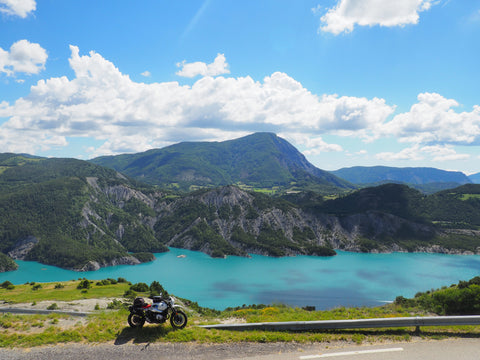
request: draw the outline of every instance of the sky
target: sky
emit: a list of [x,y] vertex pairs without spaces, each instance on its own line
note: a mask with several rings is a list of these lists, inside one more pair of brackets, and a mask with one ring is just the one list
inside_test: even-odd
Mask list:
[[317,167],[327,170],[356,166],[432,167],[463,172],[468,175],[480,171],[480,0],[194,0],[174,1],[152,0],[0,0],[0,151],[52,157],[71,157],[87,160],[98,156],[140,152],[185,141],[221,141],[238,138],[256,132],[272,132],[292,143]]

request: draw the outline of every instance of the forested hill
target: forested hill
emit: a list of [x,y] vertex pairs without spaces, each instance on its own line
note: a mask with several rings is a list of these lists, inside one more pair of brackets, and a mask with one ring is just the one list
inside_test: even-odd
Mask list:
[[387,182],[400,183],[404,183],[416,188],[427,193],[455,187],[472,182],[466,175],[461,172],[455,171],[447,171],[434,168],[420,167],[409,167],[401,168],[381,166],[364,167],[360,166],[354,166],[356,167],[344,168],[331,172],[334,174],[354,184],[374,186],[373,185]]
[[[0,159],[0,252],[16,259],[36,260],[46,264],[56,265],[61,267],[86,270],[121,263],[134,264],[153,257],[143,252],[164,251],[168,250],[155,237],[152,230],[138,219],[138,214],[145,216],[154,214],[148,206],[148,196],[136,189],[130,181],[115,171],[83,161],[72,159],[45,159],[12,154],[1,154]],[[3,263],[7,262],[4,257],[0,257]],[[140,253],[133,255],[128,252]]]
[[469,175],[469,179],[470,179],[472,183],[479,184],[480,182],[480,173],[476,173],[476,174]]
[[136,179],[165,187],[175,186],[180,189],[188,190],[192,187],[214,187],[235,184],[243,184],[259,188],[271,188],[276,186],[288,189],[300,189],[311,188],[324,193],[331,193],[354,188],[351,184],[326,171],[317,168],[307,161],[305,157],[293,146],[285,140],[271,133],[256,133],[245,137],[233,140],[221,142],[184,142],[160,149],[151,150],[143,153],[101,157],[91,160],[94,163],[114,169]]

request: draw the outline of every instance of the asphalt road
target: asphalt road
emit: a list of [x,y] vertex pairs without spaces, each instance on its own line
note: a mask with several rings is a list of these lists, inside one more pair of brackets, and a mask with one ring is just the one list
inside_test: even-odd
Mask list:
[[67,345],[40,347],[25,349],[0,349],[0,359],[5,360],[23,359],[28,360],[61,360],[77,359],[86,360],[100,360],[113,359],[118,360],[131,359],[140,360],[144,359],[195,360],[288,360],[312,360],[316,359],[359,360],[395,360],[399,359],[418,360],[480,360],[480,339],[476,338],[469,339],[456,339],[421,341],[375,345],[371,346],[347,346],[340,344],[331,344],[323,343],[308,345],[285,343],[269,344],[232,344],[210,345],[182,344],[135,344]]

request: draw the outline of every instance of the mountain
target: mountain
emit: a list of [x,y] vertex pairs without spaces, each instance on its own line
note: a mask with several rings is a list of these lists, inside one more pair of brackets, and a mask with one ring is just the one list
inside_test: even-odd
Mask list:
[[[139,214],[150,214],[154,213],[147,205],[152,193],[146,195],[134,188],[134,183],[115,171],[83,161],[72,159],[47,159],[14,154],[0,154],[0,252],[12,258],[38,261],[47,264],[79,270],[86,270],[116,264],[134,264],[154,257],[143,252],[167,251],[166,247],[156,239],[151,229],[139,220]],[[5,263],[4,255],[0,260]]]
[[478,253],[480,249],[480,200],[480,186],[466,186],[456,189],[449,196],[448,192],[427,196],[405,185],[387,184],[377,187],[362,189],[336,199],[324,200],[309,193],[288,194],[281,198],[273,198],[263,194],[248,192],[232,186],[194,192],[157,206],[162,209],[154,226],[155,233],[169,246],[202,251],[214,256],[257,254],[279,256],[303,254],[328,255],[334,249],[369,252],[388,251],[425,251],[451,253]]
[[480,173],[476,173],[476,174],[469,175],[468,177],[472,183],[479,184],[480,184]]
[[132,178],[163,187],[175,187],[186,190],[202,187],[214,187],[235,184],[242,184],[259,188],[270,188],[274,187],[291,188],[304,188],[312,185],[317,191],[334,192],[355,188],[346,181],[314,166],[294,147],[285,140],[271,133],[256,133],[245,137],[233,140],[221,142],[184,142],[160,149],[156,149],[141,153],[101,157],[91,160],[92,163],[112,168]]
[[357,167],[343,168],[335,171],[331,171],[331,173],[354,184],[372,185],[390,182],[403,183],[408,184],[424,192],[432,192],[455,187],[472,182],[466,175],[461,172],[440,170],[439,169],[423,167],[410,167],[402,168],[379,166],[368,167],[356,166]]
[[335,249],[368,252],[391,251],[425,251],[451,253],[480,253],[480,185],[469,184],[427,196],[405,185],[391,184],[365,188],[332,198],[310,191],[289,192],[275,197],[258,192],[247,191],[232,185],[183,193],[172,193],[130,179],[116,171],[89,162],[72,159],[47,159],[14,154],[0,154],[0,270],[12,270],[15,266],[11,259],[35,260],[39,262],[82,271],[118,264],[135,264],[153,259],[153,252],[168,251],[168,246],[197,250],[215,256],[259,254],[277,256],[304,254],[309,255],[335,255]]

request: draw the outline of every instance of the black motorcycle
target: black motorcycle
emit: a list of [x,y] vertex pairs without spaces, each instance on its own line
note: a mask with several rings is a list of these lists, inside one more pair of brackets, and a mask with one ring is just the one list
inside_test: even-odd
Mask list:
[[142,327],[145,323],[145,321],[158,324],[163,323],[170,319],[171,326],[176,329],[183,329],[187,324],[187,316],[180,306],[175,304],[175,300],[172,296],[165,300],[160,296],[152,296],[153,304],[147,304],[142,297],[135,298],[133,305],[129,306],[130,313],[128,317],[128,324],[133,328],[137,328]]

